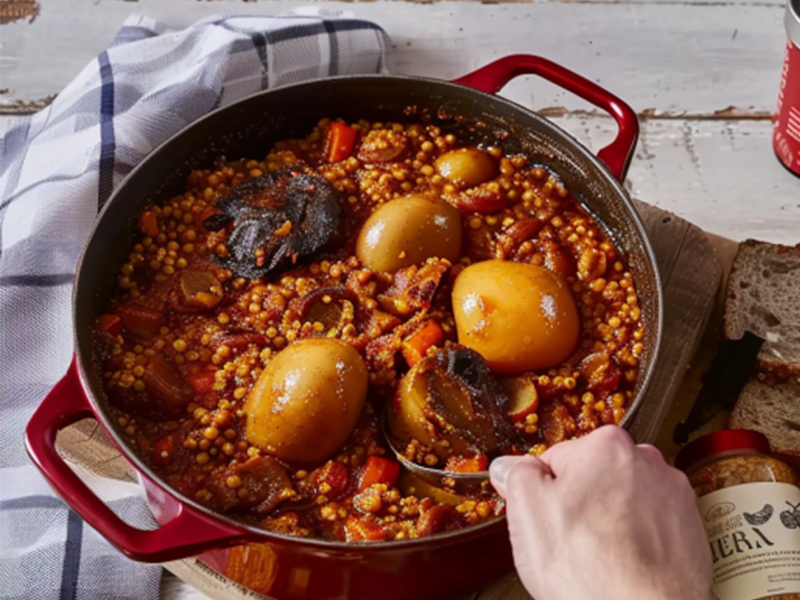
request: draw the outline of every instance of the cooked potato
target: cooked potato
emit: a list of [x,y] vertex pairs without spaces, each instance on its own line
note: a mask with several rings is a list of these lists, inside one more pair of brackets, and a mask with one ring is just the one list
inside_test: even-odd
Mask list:
[[356,244],[356,255],[364,265],[375,271],[390,272],[422,262],[431,257],[439,257],[454,261],[460,256],[462,235],[460,214],[457,210],[445,202],[432,200],[422,196],[410,196],[390,201],[377,209],[365,222],[359,234]]
[[267,365],[249,394],[245,404],[247,440],[267,452],[285,460],[304,462],[316,462],[332,457],[351,433],[365,402],[368,382],[367,371],[362,358],[352,346],[338,340],[313,338],[296,342],[282,351]]
[[569,287],[560,277],[546,269],[528,264],[495,260],[491,260],[473,264],[460,273],[454,284],[452,298],[459,343],[475,350],[485,358],[494,372],[500,374],[511,374],[557,366],[571,355],[578,343],[580,331],[579,313]]
[[441,176],[459,186],[472,187],[490,180],[497,174],[497,166],[495,160],[489,155],[475,147],[470,147],[450,151],[439,157],[435,162],[436,169]]

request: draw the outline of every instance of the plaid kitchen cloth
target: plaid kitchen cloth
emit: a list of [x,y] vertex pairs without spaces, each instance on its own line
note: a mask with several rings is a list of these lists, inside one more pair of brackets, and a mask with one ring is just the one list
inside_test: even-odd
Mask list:
[[[13,121],[0,140],[0,422],[0,600],[142,600],[158,598],[161,568],[127,561],[54,495],[28,458],[23,445],[23,431],[36,406],[67,369],[73,352],[71,329],[71,285],[78,256],[98,212],[120,181],[140,160],[172,134],[212,110],[264,89],[321,76],[383,72],[387,37],[379,26],[343,13],[308,9],[281,16],[229,16],[208,18],[177,32],[147,17],[133,16],[126,21],[114,40],[44,111]],[[154,526],[137,485],[102,479],[96,486],[113,510],[138,527]]]

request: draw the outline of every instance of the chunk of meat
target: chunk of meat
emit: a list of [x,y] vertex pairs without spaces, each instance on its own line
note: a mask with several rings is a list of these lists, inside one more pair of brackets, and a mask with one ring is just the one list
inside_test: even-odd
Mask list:
[[267,514],[284,501],[296,498],[296,494],[285,470],[275,459],[269,456],[256,456],[243,463],[234,462],[225,468],[213,472],[207,480],[206,487],[212,495],[211,506],[221,512],[234,512],[253,509],[260,514]]
[[132,415],[158,421],[162,421],[177,418],[183,415],[193,396],[191,388],[172,362],[164,357],[157,355],[150,358],[147,363],[142,378],[145,387],[139,389],[134,385],[124,385],[120,384],[110,389],[112,402],[118,407]]
[[413,313],[426,312],[430,309],[435,295],[445,275],[451,267],[448,262],[435,259],[431,259],[419,267],[415,265],[398,271],[395,275],[393,285],[377,298],[383,309],[390,313],[404,317]]
[[350,484],[350,476],[348,468],[338,461],[330,460],[320,467],[311,472],[301,483],[300,490],[304,495],[323,495],[329,500],[337,498],[343,494],[348,488]]
[[577,429],[575,421],[567,408],[564,405],[558,404],[542,411],[540,418],[540,431],[548,447],[550,447],[573,436]]
[[459,514],[454,507],[448,504],[435,504],[420,516],[417,526],[417,532],[420,538],[446,531],[458,523]]
[[255,332],[243,331],[239,332],[228,331],[215,333],[211,338],[217,347],[224,345],[236,351],[246,349],[249,345],[254,344],[262,348],[266,343],[266,339],[262,334]]
[[181,312],[199,312],[212,309],[223,299],[223,290],[222,283],[212,274],[206,271],[191,269],[186,269],[180,272],[178,284],[170,295],[173,308]]
[[144,340],[150,340],[158,334],[160,328],[163,324],[164,314],[162,311],[149,308],[135,304],[125,304],[117,307],[117,313],[121,319],[123,325],[128,332],[137,338]]

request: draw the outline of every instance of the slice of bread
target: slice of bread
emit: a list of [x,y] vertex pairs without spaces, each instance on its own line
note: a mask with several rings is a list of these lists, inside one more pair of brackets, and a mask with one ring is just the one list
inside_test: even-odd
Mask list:
[[744,387],[729,420],[729,427],[754,430],[763,433],[768,439],[773,451],[800,457],[800,382],[794,379],[784,382],[763,382],[757,377],[752,377]]
[[783,379],[800,376],[800,244],[792,247],[751,240],[747,240],[741,244],[733,265],[728,283],[724,319],[724,335],[726,339],[740,339],[747,329],[766,340],[758,356],[756,369]]

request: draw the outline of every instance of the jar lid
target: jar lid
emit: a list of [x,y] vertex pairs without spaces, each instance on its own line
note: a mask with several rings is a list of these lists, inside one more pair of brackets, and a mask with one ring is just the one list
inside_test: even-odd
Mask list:
[[771,453],[771,449],[767,438],[762,434],[756,431],[741,429],[730,429],[708,434],[693,441],[684,447],[675,458],[675,467],[685,472],[690,467],[698,462],[718,453],[740,450],[753,450],[765,454]]
[[800,0],[787,0],[787,4],[785,18],[785,25],[788,37],[794,44],[796,46],[800,48]]

